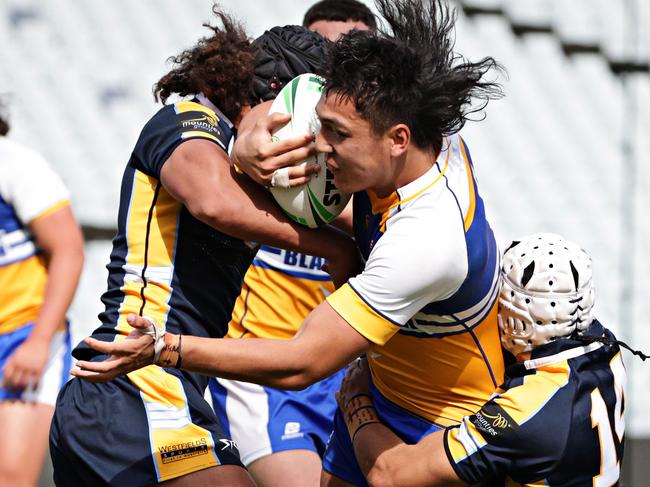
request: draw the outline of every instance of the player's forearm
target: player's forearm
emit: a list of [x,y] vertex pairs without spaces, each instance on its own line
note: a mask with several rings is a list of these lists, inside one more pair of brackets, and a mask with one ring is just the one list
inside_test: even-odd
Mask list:
[[228,188],[229,194],[222,195],[213,207],[207,206],[198,210],[198,217],[208,224],[227,234],[238,238],[318,256],[333,260],[345,249],[351,252],[354,247],[350,238],[341,231],[328,227],[312,229],[293,223],[282,211],[265,189],[240,175],[235,177],[238,184]]
[[354,450],[359,464],[371,487],[455,487],[467,485],[460,481],[451,467],[442,446],[443,436],[443,431],[436,432],[422,440],[417,445],[409,445],[404,442],[391,430],[386,425],[374,423],[363,427],[354,437]]
[[229,379],[245,381],[282,389],[302,389],[328,375],[328,371],[320,372],[313,365],[314,361],[307,358],[302,350],[291,340],[255,339],[210,339],[183,335],[182,340],[182,368],[192,372]]
[[[363,473],[371,487],[404,486],[399,481],[396,470],[392,468],[393,462],[404,460],[400,454],[400,447],[406,446],[391,430],[381,423],[372,423],[363,427],[356,433],[353,444],[356,458]],[[399,465],[408,465],[408,462],[397,464]]]

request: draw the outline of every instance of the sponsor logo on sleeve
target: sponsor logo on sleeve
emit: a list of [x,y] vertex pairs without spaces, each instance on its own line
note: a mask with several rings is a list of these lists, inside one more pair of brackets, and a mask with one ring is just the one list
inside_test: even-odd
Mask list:
[[218,124],[218,119],[214,116],[199,112],[188,112],[179,114],[178,125],[182,132],[193,131],[202,131],[214,136],[221,140],[224,140],[224,134]]
[[516,422],[511,418],[502,407],[493,402],[489,402],[478,412],[469,419],[472,423],[484,436],[495,437],[504,435],[514,431],[518,426]]

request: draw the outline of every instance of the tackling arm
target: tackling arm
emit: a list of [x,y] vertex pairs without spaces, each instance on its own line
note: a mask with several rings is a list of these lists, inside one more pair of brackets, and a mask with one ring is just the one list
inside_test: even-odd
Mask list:
[[[342,318],[328,303],[324,301],[309,315],[296,335],[290,340],[258,339],[212,339],[183,335],[180,352],[182,369],[207,375],[252,382],[283,389],[301,389],[332,374],[363,353],[370,347],[370,343]],[[101,353],[111,355],[108,360],[101,362],[77,362],[79,369],[73,371],[73,375],[97,382],[103,382],[153,363],[153,343],[150,336],[131,334],[129,339],[112,342],[104,342],[89,338],[84,339],[87,344]],[[141,330],[151,325],[143,318],[130,314],[128,321],[130,325]],[[164,337],[174,343],[178,344],[178,336],[171,335]]]
[[330,227],[310,229],[291,222],[264,189],[243,175],[237,173],[230,165],[225,153],[212,142],[200,139],[188,141],[177,147],[162,167],[161,181],[166,190],[175,198],[185,205],[196,218],[226,234],[239,238],[328,258],[334,282],[340,284],[359,270],[358,254],[354,242],[342,232]]
[[337,397],[352,441],[359,466],[371,487],[453,487],[467,484],[460,480],[448,460],[444,446],[444,429],[427,436],[415,445],[408,445],[403,441],[390,429],[381,422],[373,406],[369,388],[369,372],[366,360],[360,360],[349,368]]

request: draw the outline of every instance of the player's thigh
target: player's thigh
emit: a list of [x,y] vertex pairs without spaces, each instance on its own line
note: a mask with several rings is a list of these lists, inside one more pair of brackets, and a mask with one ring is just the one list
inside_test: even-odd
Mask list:
[[291,485],[310,487],[316,487],[320,484],[321,466],[321,460],[316,452],[308,450],[288,450],[265,456],[251,463],[248,468],[258,487],[284,487]]
[[47,450],[49,429],[54,410],[53,406],[37,403],[14,400],[0,401],[0,457],[0,485],[10,485],[14,486],[29,485],[36,485]]
[[255,485],[245,469],[243,467],[232,465],[222,465],[201,470],[173,479],[157,484],[166,487],[195,487],[199,486],[220,487],[255,487]]
[[320,487],[356,487],[355,484],[350,483],[345,481],[340,478],[335,476],[330,473],[323,470],[321,475],[320,482]]

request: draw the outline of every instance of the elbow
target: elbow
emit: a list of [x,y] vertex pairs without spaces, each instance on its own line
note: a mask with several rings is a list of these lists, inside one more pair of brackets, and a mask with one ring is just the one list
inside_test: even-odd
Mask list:
[[395,459],[391,460],[389,455],[384,454],[380,454],[373,464],[367,469],[367,481],[370,487],[402,487],[410,483],[404,477],[402,469],[407,465],[400,462]]
[[229,222],[235,221],[236,217],[234,209],[223,201],[218,202],[212,201],[201,201],[197,202],[187,202],[186,204],[187,208],[192,215],[199,220],[221,231],[226,231],[229,226]]
[[280,389],[293,390],[302,390],[320,380],[320,377],[306,367],[299,370],[296,370],[292,373],[280,379],[273,387],[276,387]]
[[394,480],[384,475],[386,474],[375,473],[374,469],[368,473],[367,478],[368,485],[371,487],[400,487],[399,484],[395,483]]
[[[317,361],[309,358],[298,350],[294,349],[291,353],[287,353],[286,358],[288,362],[283,363],[282,370],[274,384],[268,384],[274,387],[289,390],[302,390],[327,376],[328,375],[319,369]],[[288,343],[293,345],[296,341],[290,341]]]
[[390,472],[380,460],[378,460],[367,473],[367,481],[370,487],[397,487],[398,485],[390,475]]

